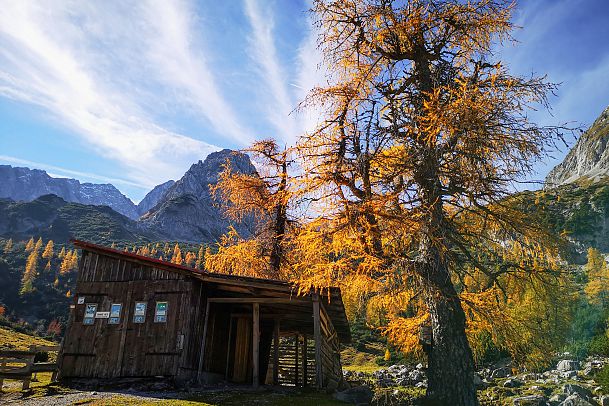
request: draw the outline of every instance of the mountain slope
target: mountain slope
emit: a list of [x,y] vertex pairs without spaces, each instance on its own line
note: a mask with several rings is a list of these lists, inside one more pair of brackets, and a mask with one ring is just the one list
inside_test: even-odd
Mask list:
[[151,209],[157,205],[163,198],[165,194],[175,183],[172,179],[166,182],[156,186],[147,194],[137,206],[138,212],[140,216],[146,213]]
[[136,222],[118,213],[106,206],[95,206],[76,203],[69,203],[56,195],[44,195],[30,202],[16,202],[6,199],[0,199],[0,236],[17,240],[24,240],[34,236],[39,236],[46,240],[51,239],[61,242],[67,241],[71,238],[75,238],[109,245],[114,242],[158,239],[158,234],[151,230],[143,231]]
[[553,169],[546,178],[545,187],[549,188],[573,182],[581,178],[588,178],[596,180],[609,175],[609,107],[600,114],[591,127],[581,136],[562,162]]
[[212,242],[218,240],[221,235],[226,232],[229,226],[234,226],[241,235],[246,236],[250,234],[248,221],[241,224],[233,224],[223,217],[220,209],[210,193],[209,186],[217,182],[226,160],[230,160],[234,170],[244,173],[256,173],[255,168],[245,154],[226,149],[221,151],[210,154],[205,160],[192,165],[182,178],[169,188],[157,205],[140,219],[140,223],[150,230],[161,230],[169,239],[193,242]]
[[138,211],[134,203],[111,184],[103,184],[81,183],[77,180],[65,178],[54,178],[50,176],[43,170],[18,167],[13,167],[9,165],[0,165],[0,198],[7,198],[16,201],[31,201],[43,195],[53,194],[60,197],[66,201],[90,205],[105,205],[132,219],[137,219]]

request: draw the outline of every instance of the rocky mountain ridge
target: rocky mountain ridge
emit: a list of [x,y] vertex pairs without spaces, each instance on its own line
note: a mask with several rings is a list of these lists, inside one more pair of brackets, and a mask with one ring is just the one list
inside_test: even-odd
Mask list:
[[137,206],[114,186],[110,184],[104,184],[82,183],[76,179],[62,178],[55,178],[48,175],[46,171],[38,169],[31,169],[23,167],[13,167],[9,165],[0,165],[0,198],[6,198],[16,201],[30,202],[44,195],[53,194],[68,202],[90,205],[105,205],[132,219],[138,218],[139,214]]
[[583,178],[587,178],[595,181],[603,178],[609,175],[609,106],[600,115],[586,132],[584,132],[562,162],[550,171],[545,180],[545,188],[547,189],[574,182]]
[[229,226],[233,226],[242,236],[250,235],[251,231],[248,222],[237,224],[228,221],[222,214],[219,205],[211,195],[210,186],[217,182],[226,161],[230,160],[233,170],[243,173],[257,173],[247,154],[226,149],[210,154],[205,160],[194,163],[181,179],[175,182],[163,195],[158,204],[142,217],[139,221],[145,228],[152,230],[161,230],[169,239],[192,242],[208,242],[217,241],[227,230]]

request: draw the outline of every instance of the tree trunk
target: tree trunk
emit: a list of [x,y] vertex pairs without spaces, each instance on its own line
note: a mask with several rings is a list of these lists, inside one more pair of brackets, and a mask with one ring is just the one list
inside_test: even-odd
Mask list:
[[458,297],[446,272],[443,292],[431,291],[427,295],[426,300],[430,313],[433,335],[433,343],[431,353],[428,360],[428,382],[427,397],[430,405],[446,405],[465,406],[478,405],[474,381],[474,365],[472,353],[465,332],[465,316]]

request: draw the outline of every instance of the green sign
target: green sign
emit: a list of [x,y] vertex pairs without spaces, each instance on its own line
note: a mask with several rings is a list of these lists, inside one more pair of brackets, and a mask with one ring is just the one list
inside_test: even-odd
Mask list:
[[155,314],[154,321],[156,323],[162,323],[166,322],[167,318],[167,312],[168,302],[156,302]]

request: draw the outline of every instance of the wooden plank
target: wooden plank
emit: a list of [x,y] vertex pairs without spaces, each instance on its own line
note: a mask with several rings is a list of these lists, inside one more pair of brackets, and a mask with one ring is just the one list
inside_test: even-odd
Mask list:
[[274,331],[274,350],[273,373],[273,384],[277,386],[279,381],[278,379],[279,357],[279,342],[280,328],[280,324],[279,320],[275,320]]
[[313,309],[314,329],[315,351],[316,375],[317,388],[321,389],[323,385],[322,358],[321,349],[321,343],[322,335],[321,337],[320,318],[320,309],[319,296],[316,292],[313,296]]
[[253,303],[252,305],[253,315],[252,313],[253,325],[253,336],[252,346],[253,366],[252,383],[254,388],[258,388],[259,384],[259,346],[260,336],[259,313],[259,303]]
[[207,334],[208,324],[210,309],[210,303],[208,300],[206,304],[205,316],[202,341],[201,348],[199,357],[199,361],[197,375],[197,382],[201,385],[201,374],[203,367],[203,363],[205,351],[205,345],[207,338]]

